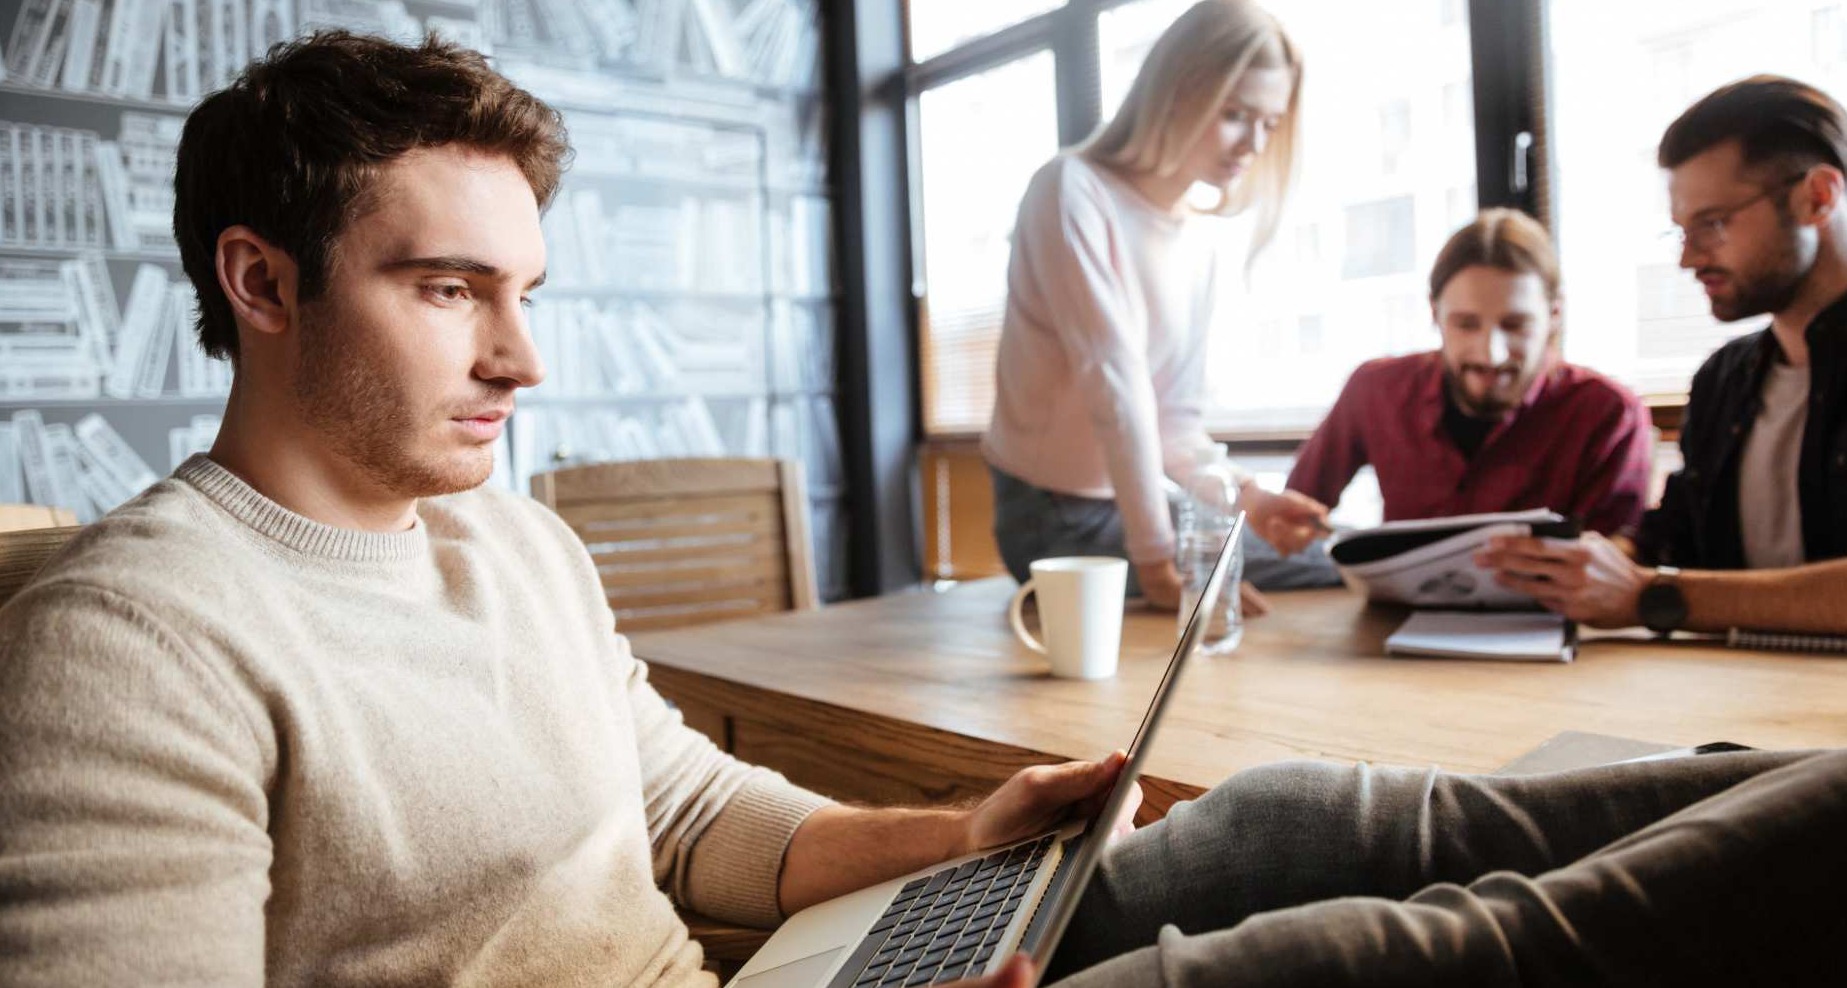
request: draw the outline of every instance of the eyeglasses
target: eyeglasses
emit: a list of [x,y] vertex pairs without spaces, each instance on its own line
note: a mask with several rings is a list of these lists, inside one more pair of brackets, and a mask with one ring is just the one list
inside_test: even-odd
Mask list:
[[1662,240],[1675,244],[1684,251],[1688,247],[1703,251],[1712,250],[1723,246],[1728,242],[1727,227],[1735,215],[1762,201],[1786,192],[1807,177],[1806,172],[1785,179],[1740,202],[1694,221],[1688,226],[1673,225],[1661,233]]

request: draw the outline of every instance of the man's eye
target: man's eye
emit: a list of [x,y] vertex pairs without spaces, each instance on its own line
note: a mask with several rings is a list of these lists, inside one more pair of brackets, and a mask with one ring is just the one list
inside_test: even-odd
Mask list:
[[466,300],[468,296],[468,289],[466,285],[451,283],[429,285],[425,290],[442,301],[459,301]]

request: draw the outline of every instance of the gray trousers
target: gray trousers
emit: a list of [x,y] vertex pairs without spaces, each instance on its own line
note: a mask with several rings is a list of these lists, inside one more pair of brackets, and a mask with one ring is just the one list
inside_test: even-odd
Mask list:
[[[1029,565],[1034,560],[1058,556],[1099,555],[1127,558],[1121,514],[1113,500],[1083,497],[1042,489],[991,467],[995,503],[994,532],[1002,559],[1015,579],[1023,583],[1030,577]],[[1242,541],[1244,579],[1262,590],[1280,590],[1339,585],[1340,579],[1320,542],[1290,557],[1280,557],[1272,547],[1246,529]],[[1132,597],[1141,592],[1131,567],[1127,592]]]
[[1460,776],[1420,770],[1288,763],[1245,771],[1110,850],[1045,978],[1065,988],[1184,986],[1847,984],[1847,750],[1822,753],[1730,753],[1527,777]]

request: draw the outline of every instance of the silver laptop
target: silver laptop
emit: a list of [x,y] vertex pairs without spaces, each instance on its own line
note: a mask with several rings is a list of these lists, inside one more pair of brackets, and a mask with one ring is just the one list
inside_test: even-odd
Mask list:
[[1124,809],[1186,661],[1194,651],[1204,623],[1223,588],[1229,560],[1245,521],[1239,514],[1126,755],[1127,760],[1099,816],[1012,845],[976,853],[812,906],[790,918],[729,983],[736,988],[909,988],[975,977],[997,968],[1015,953],[1028,952],[1043,973],[1105,848],[1109,825]]

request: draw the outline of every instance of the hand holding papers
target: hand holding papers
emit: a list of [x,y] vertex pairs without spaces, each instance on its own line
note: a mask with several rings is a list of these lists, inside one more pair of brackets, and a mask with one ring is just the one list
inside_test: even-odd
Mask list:
[[1533,596],[1498,585],[1491,571],[1479,567],[1471,557],[1492,538],[1501,535],[1532,535],[1557,538],[1574,538],[1578,526],[1553,511],[1537,509],[1525,512],[1488,514],[1388,523],[1375,528],[1338,534],[1329,541],[1328,550],[1347,583],[1373,601],[1433,608],[1468,609],[1533,609],[1539,605]]

